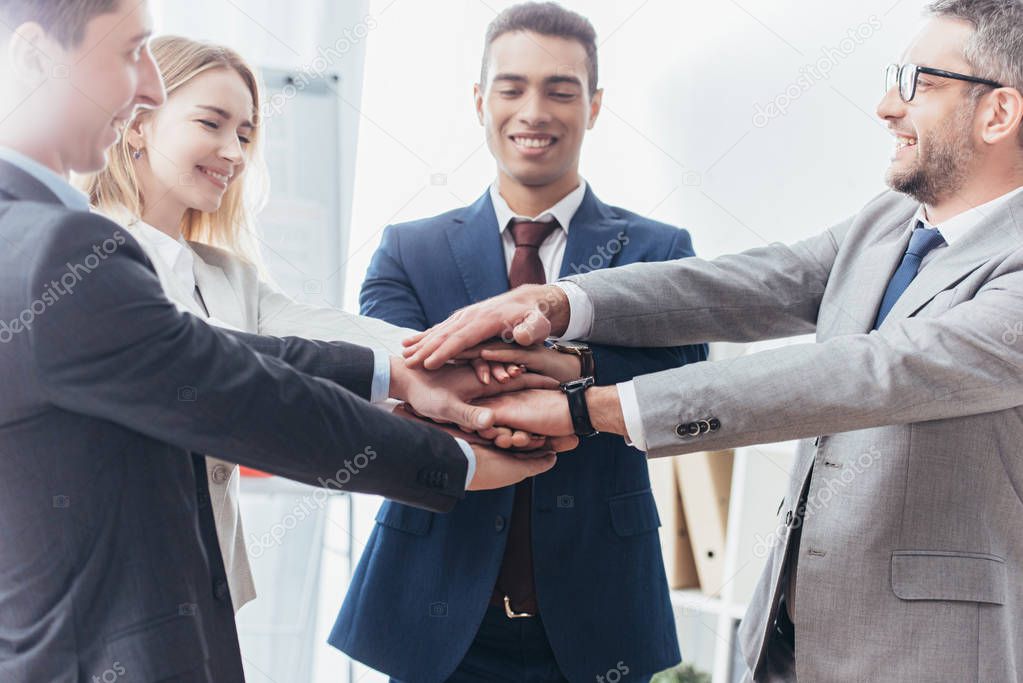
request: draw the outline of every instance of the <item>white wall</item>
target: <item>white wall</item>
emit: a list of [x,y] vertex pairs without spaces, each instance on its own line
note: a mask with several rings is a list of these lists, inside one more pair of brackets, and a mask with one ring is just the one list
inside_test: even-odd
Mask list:
[[[891,147],[890,138],[873,113],[881,94],[882,66],[897,59],[915,29],[923,2],[919,0],[866,0],[860,3],[815,3],[787,0],[699,3],[674,0],[568,0],[565,5],[590,17],[598,31],[605,110],[584,146],[582,172],[603,200],[690,229],[699,255],[712,256],[776,241],[790,241],[811,235],[850,214],[880,190]],[[451,0],[428,2],[373,0],[369,7],[379,24],[369,39],[363,112],[374,124],[363,123],[360,133],[346,303],[356,307],[358,289],[380,233],[387,224],[438,213],[476,200],[495,173],[472,107],[472,85],[478,75],[485,26],[511,0]],[[766,121],[754,114],[793,87],[787,114]],[[824,48],[834,48],[821,64],[830,74],[825,78],[809,76],[807,89],[795,85],[807,66],[824,59]],[[431,185],[431,174],[445,174],[447,184]]]
[[360,113],[367,39],[372,32],[373,20],[369,12],[370,0],[301,0],[294,2],[270,0],[149,0],[157,34],[175,34],[223,43],[233,48],[255,66],[290,69],[309,75],[336,73],[342,76],[338,89],[342,105],[341,147],[351,153],[341,155],[341,185],[337,188],[341,199],[342,245],[346,244],[352,205],[352,192],[357,146],[362,119]]

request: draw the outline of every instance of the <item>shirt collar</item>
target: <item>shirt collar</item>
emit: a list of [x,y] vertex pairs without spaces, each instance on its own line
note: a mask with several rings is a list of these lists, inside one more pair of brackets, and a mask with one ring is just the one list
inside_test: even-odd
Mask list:
[[920,205],[911,224],[914,228],[919,220],[928,228],[937,228],[949,246],[960,240],[975,227],[1013,197],[1023,191],[1023,185],[991,201],[963,212],[939,225],[934,225],[927,219],[924,204]]
[[176,281],[183,286],[186,293],[192,293],[196,287],[194,268],[195,255],[191,248],[182,236],[176,239],[141,220],[136,220],[129,226],[135,235],[143,238],[152,248],[165,266],[169,267]]
[[11,148],[0,146],[0,159],[12,164],[31,176],[45,186],[68,208],[80,211],[89,211],[90,206],[87,195],[75,188],[64,178],[38,161]]
[[555,219],[561,228],[567,233],[571,221],[581,205],[585,195],[587,184],[585,180],[581,180],[580,185],[553,206],[535,217],[528,217],[515,214],[498,191],[496,182],[490,186],[490,194],[497,219],[499,230],[503,233],[513,219],[535,222],[548,222]]

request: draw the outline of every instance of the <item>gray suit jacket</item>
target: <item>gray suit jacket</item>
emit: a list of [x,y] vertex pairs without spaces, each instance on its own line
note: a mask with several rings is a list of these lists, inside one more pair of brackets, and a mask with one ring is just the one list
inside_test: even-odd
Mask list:
[[879,330],[870,333],[884,289],[909,243],[909,222],[918,205],[901,195],[885,192],[851,218],[816,237],[788,246],[777,244],[708,262],[695,259],[623,267],[572,278],[592,298],[596,314],[591,340],[620,345],[674,345],[716,340],[745,342],[815,332],[818,343],[795,345],[725,361],[698,364],[638,378],[635,384],[652,457],[809,437],[801,444],[766,567],[740,630],[742,649],[752,671],[762,666],[766,634],[776,616],[783,562],[792,531],[793,508],[804,485],[808,487],[807,513],[797,557],[796,610],[797,673],[805,681],[1018,681],[1023,673],[1023,264],[1023,196],[1017,195],[954,245],[935,255],[904,293]]
[[463,494],[467,460],[451,436],[386,414],[359,397],[369,396],[373,362],[370,350],[346,344],[275,338],[219,331],[178,310],[163,294],[159,282],[138,244],[120,227],[100,217],[67,209],[47,188],[13,166],[0,162],[0,463],[0,681],[22,683],[110,680],[232,683],[243,679],[231,602],[210,506],[203,453],[216,453],[237,462],[311,484],[379,494],[439,511],[449,510]]

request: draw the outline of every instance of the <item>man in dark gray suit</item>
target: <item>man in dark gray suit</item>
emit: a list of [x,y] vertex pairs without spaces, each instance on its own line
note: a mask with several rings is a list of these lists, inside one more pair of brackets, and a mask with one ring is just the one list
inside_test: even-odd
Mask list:
[[[0,111],[0,445],[0,680],[7,682],[94,681],[242,681],[243,675],[230,597],[210,507],[203,452],[311,484],[374,493],[438,511],[448,511],[468,488],[503,487],[550,468],[554,456],[514,457],[390,415],[364,400],[404,399],[423,414],[468,426],[490,424],[491,412],[468,404],[484,390],[469,368],[449,368],[439,380],[358,346],[220,332],[171,305],[141,247],[115,224],[88,212],[87,202],[67,182],[68,171],[95,171],[137,106],[160,106],[164,89],[147,49],[148,13],[145,3],[123,0],[0,0],[0,26],[14,28],[1,36]],[[550,382],[529,376],[520,386]]]

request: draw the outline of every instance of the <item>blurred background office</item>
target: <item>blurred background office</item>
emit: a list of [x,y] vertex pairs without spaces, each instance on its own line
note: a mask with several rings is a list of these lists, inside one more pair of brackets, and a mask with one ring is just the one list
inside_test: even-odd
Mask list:
[[[703,3],[686,0],[566,0],[562,4],[589,17],[599,32],[600,85],[606,89],[602,116],[584,146],[581,171],[605,201],[690,229],[698,255],[708,257],[815,234],[846,217],[879,191],[894,141],[873,112],[882,92],[882,66],[898,59],[915,30],[923,3],[919,0],[878,0],[826,4],[785,0],[747,0]],[[385,225],[438,213],[473,202],[493,179],[494,167],[473,110],[472,85],[478,79],[485,27],[511,0],[151,0],[157,31],[227,43],[264,71],[271,200],[259,217],[260,245],[272,279],[298,300],[357,310],[358,289]],[[254,683],[377,681],[386,679],[353,663],[324,643],[354,566],[374,524],[375,498],[321,494],[276,480],[252,477],[243,482],[243,512],[259,597],[238,614],[248,680]],[[730,478],[724,570],[713,589],[674,593],[684,656],[719,682],[735,679],[732,631],[761,565],[757,546],[769,532],[790,461],[791,443],[739,451]],[[748,349],[718,347],[716,355],[740,354]]]

